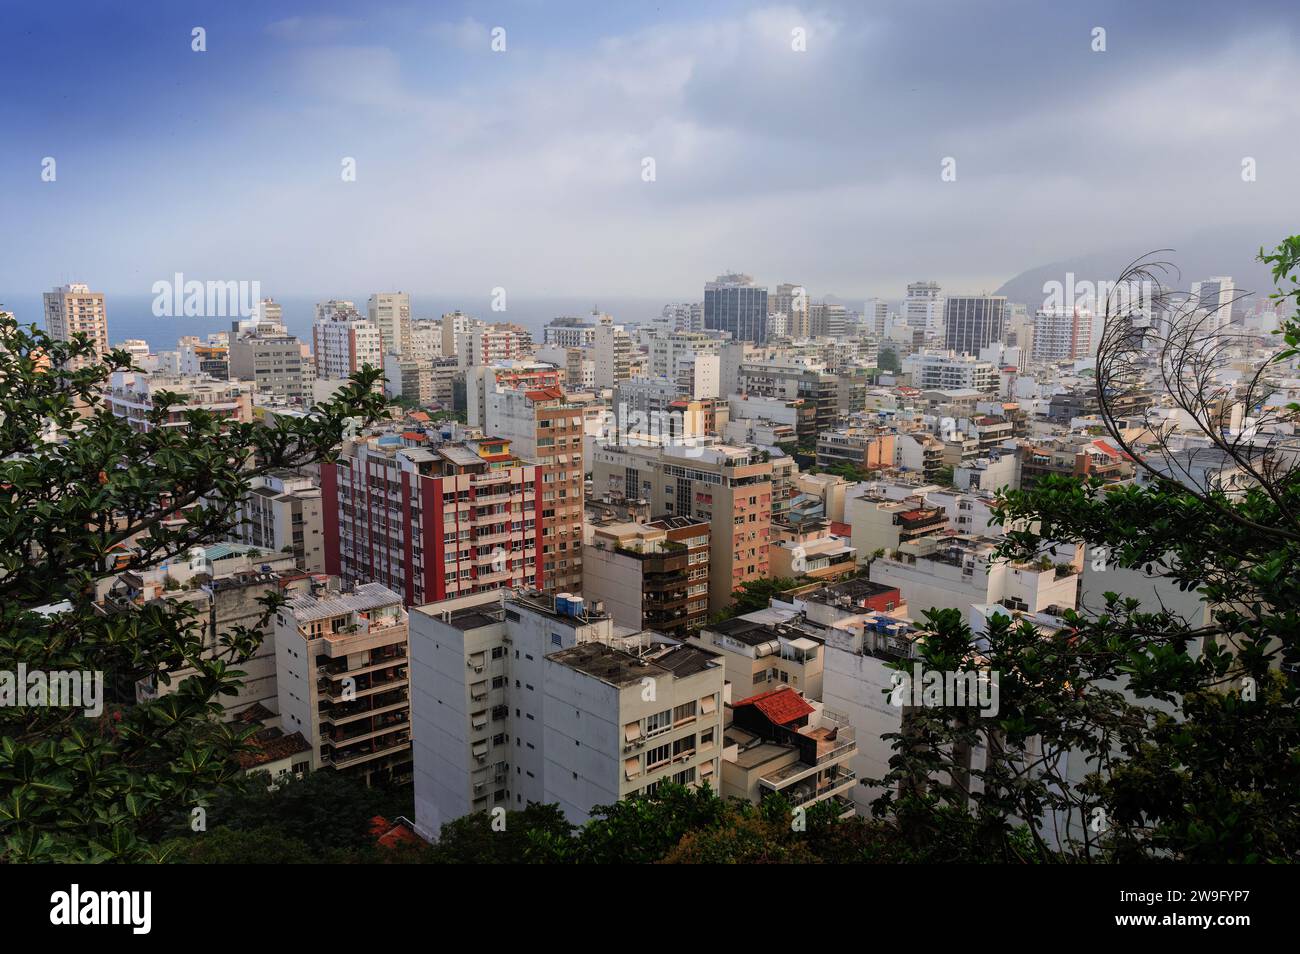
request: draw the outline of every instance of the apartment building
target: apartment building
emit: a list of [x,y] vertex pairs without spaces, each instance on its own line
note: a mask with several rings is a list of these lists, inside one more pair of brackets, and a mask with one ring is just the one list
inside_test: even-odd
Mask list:
[[596,326],[592,348],[592,354],[594,365],[594,379],[596,388],[611,388],[633,376],[631,366],[633,350],[632,339],[623,326],[602,322]]
[[540,483],[537,516],[541,539],[537,588],[557,592],[582,590],[582,534],[584,479],[584,420],[581,406],[569,400],[558,386],[538,389],[499,389],[487,395],[486,425],[488,432],[512,441],[522,455],[535,462]]
[[[242,382],[222,380],[202,375],[189,376],[139,373],[132,371],[114,371],[110,375],[104,394],[104,404],[116,417],[126,420],[132,429],[144,433],[160,428],[183,429],[188,427],[187,411],[199,410],[234,423],[249,423],[252,419],[252,398],[249,387]],[[156,398],[161,392],[170,392],[178,397],[161,420],[156,419]]]
[[772,463],[751,449],[719,444],[704,446],[633,446],[598,443],[592,457],[593,488],[596,493],[616,492],[631,500],[648,499],[652,511],[710,522],[709,612],[716,613],[730,604],[732,592],[747,581],[767,578],[770,569],[769,554],[772,495]]
[[704,625],[699,632],[688,638],[691,643],[718,654],[723,662],[730,698],[740,699],[788,685],[810,699],[821,699],[823,662],[821,643],[786,623],[795,613],[775,614],[766,610]]
[[384,356],[383,362],[385,394],[391,398],[401,398],[423,407],[431,405],[435,398],[434,368],[432,359],[422,359],[410,358],[400,355],[389,354]]
[[411,762],[411,711],[408,663],[408,617],[399,595],[378,583],[333,587],[329,582],[315,582],[310,591],[292,598],[277,613],[275,627],[276,671],[281,728],[287,735],[299,731],[311,746],[312,769],[331,768],[358,776],[368,783],[409,775]]
[[479,324],[469,330],[467,366],[482,366],[504,361],[524,360],[531,355],[533,344],[531,334],[522,326],[511,323]]
[[537,390],[560,387],[563,372],[554,365],[541,361],[500,361],[492,365],[468,367],[465,372],[467,413],[466,420],[469,426],[487,428],[487,408],[488,396],[499,390]]
[[286,404],[302,402],[310,398],[315,373],[311,362],[304,356],[301,342],[294,336],[276,330],[259,330],[258,326],[246,327],[241,334],[239,322],[234,322],[232,327],[229,355],[230,378],[252,381],[256,390],[268,394]]
[[897,549],[871,563],[869,580],[899,589],[907,603],[916,611],[934,608],[953,608],[965,612],[974,604],[996,604],[1033,613],[1074,608],[1077,601],[1079,574],[1074,564],[1075,554],[1072,549],[1055,561],[1049,557],[1034,563],[1016,563],[994,560],[994,552],[999,540],[979,536],[953,534],[922,537],[900,545]]
[[234,538],[272,554],[290,553],[299,568],[309,573],[324,573],[326,568],[323,504],[320,487],[316,479],[308,475],[285,470],[253,477],[249,492],[239,504]]
[[371,294],[367,305],[368,319],[379,331],[381,339],[381,348],[383,353],[405,353],[410,347],[411,314],[409,294],[401,292]]
[[864,409],[867,381],[865,370],[830,372],[822,366],[810,366],[804,362],[785,364],[773,362],[744,364],[739,374],[739,393],[789,401],[802,400],[814,410],[810,427],[804,418],[805,429],[800,430],[800,442],[812,443],[818,433],[834,429],[841,414]]
[[921,430],[905,430],[898,433],[895,440],[895,464],[898,469],[921,476],[925,482],[934,481],[944,466],[944,443],[928,432]]
[[683,331],[674,331],[652,335],[649,342],[649,363],[648,372],[651,377],[668,379],[676,383],[684,393],[699,398],[720,397],[720,352],[722,343],[719,338],[702,333]]
[[[616,638],[612,616],[581,599],[530,592],[480,594],[417,608],[411,613],[414,684],[416,827],[425,838],[435,838],[442,825],[471,812],[498,807],[518,809],[531,802],[560,802],[571,821],[584,822],[592,806],[651,789],[667,778],[698,785],[715,774],[721,739],[722,667],[695,647],[668,644],[648,633]],[[659,746],[669,744],[669,758],[662,760]]]
[[863,471],[892,468],[895,460],[895,436],[892,430],[872,427],[845,427],[819,433],[816,445],[816,463],[818,467],[827,468],[846,464]]
[[583,551],[583,593],[586,599],[602,601],[617,625],[636,630],[653,630],[678,639],[700,628],[708,617],[709,523],[686,517],[671,517],[646,523],[612,522],[593,527]]
[[971,355],[952,352],[926,351],[906,357],[903,361],[903,371],[910,373],[912,385],[921,390],[958,390],[971,389],[984,393],[996,391],[999,384],[998,366],[991,362],[981,360]]
[[179,373],[184,376],[193,376],[202,375],[219,379],[227,379],[229,375],[229,348],[227,343],[210,341],[204,342],[182,339],[178,344],[178,365]]
[[902,500],[890,499],[868,486],[849,493],[845,499],[844,520],[851,528],[850,540],[860,559],[868,559],[879,551],[892,552],[905,543],[943,531],[948,528],[948,517],[943,508],[927,504],[923,496],[913,494]]
[[803,698],[791,687],[779,687],[738,701],[729,708],[730,720],[726,727],[721,793],[725,797],[742,798],[755,804],[779,794],[796,812],[823,801],[831,801],[841,818],[855,814],[852,792],[857,786],[857,775],[848,765],[857,752],[856,732],[845,716]]
[[1032,360],[1040,362],[1071,361],[1087,357],[1092,353],[1092,313],[1086,309],[1073,308],[1069,309],[1040,309],[1035,312],[1032,351]]
[[[274,627],[261,621],[266,609],[260,601],[267,596],[291,594],[307,581],[296,567],[292,556],[228,542],[202,547],[168,563],[139,571],[127,571],[99,582],[97,605],[106,616],[156,602],[173,601],[192,609],[205,654],[211,656],[221,651],[221,640],[239,627],[262,631],[263,640],[252,656],[238,667],[246,673],[234,695],[219,697],[223,721],[234,720],[251,707],[262,705],[272,712],[278,711]],[[191,666],[170,671],[168,682],[152,676],[140,681],[135,688],[137,701],[149,701],[177,691],[184,679],[197,673]]]
[[321,465],[326,571],[353,582],[378,581],[401,593],[408,606],[506,586],[534,586],[541,583],[541,476],[539,467],[512,454],[509,440],[499,438],[407,447],[400,432],[345,441],[337,463]]
[[772,576],[776,578],[806,578],[822,581],[834,581],[853,574],[857,569],[856,557],[857,552],[848,539],[830,531],[830,521],[822,519],[799,520],[792,517],[783,522],[773,522],[773,540],[770,551]]
[[711,654],[689,645],[651,642],[647,650],[632,652],[601,643],[586,642],[547,655],[545,667],[545,784],[548,800],[557,802],[571,823],[581,824],[589,820],[592,807],[640,795],[651,795],[664,783],[718,788],[723,747],[722,699],[723,691],[722,668]]
[[377,325],[358,316],[341,317],[337,316],[329,320],[317,321],[313,327],[313,347],[317,378],[329,380],[345,379],[365,366],[380,368],[384,367],[382,337]]
[[594,318],[560,317],[554,319],[543,328],[543,344],[561,347],[582,349],[591,347],[595,342],[595,332],[600,323]]
[[[91,291],[88,285],[81,283],[71,283],[43,293],[44,314],[46,331],[52,339],[71,342],[76,334],[84,334],[94,346],[96,354],[108,353],[109,343],[104,293]],[[94,362],[92,358],[77,358],[69,362],[67,370],[77,370]]]

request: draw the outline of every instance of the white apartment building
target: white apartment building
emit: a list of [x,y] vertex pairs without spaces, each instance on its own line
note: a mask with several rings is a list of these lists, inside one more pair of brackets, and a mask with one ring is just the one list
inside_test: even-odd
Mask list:
[[997,604],[1031,613],[1040,613],[1052,608],[1073,609],[1077,600],[1079,574],[1072,564],[1074,552],[1064,553],[1057,562],[1049,559],[1039,563],[990,562],[997,541],[988,538],[965,536],[926,536],[901,545],[893,552],[871,563],[869,580],[899,589],[905,601],[917,613],[933,608],[952,608],[966,612],[974,604]]
[[[189,376],[141,373],[130,371],[113,371],[104,394],[105,406],[116,416],[126,420],[135,431],[146,432],[159,428],[187,428],[186,411],[202,410],[235,423],[246,423],[252,420],[252,397],[248,385],[241,381],[220,380],[204,375]],[[157,422],[151,419],[156,410],[155,397],[159,392],[170,392],[179,396],[180,400],[171,405],[164,420]]]
[[587,642],[549,654],[545,659],[544,768],[545,801],[558,803],[570,822],[580,825],[589,819],[592,807],[643,794],[650,795],[665,781],[693,787],[707,783],[717,789],[723,745],[723,668],[712,654],[685,644],[656,643],[650,636],[647,647],[637,643],[631,651],[600,643]]
[[443,357],[443,344],[442,327],[439,321],[427,319],[411,321],[410,340],[411,344],[409,358],[424,361]]
[[652,335],[649,342],[649,376],[670,379],[684,388],[684,392],[697,398],[719,397],[721,339],[701,333],[677,331]]
[[[721,754],[722,668],[695,648],[655,645],[649,633],[617,640],[611,617],[567,594],[550,598],[532,591],[513,594],[480,594],[416,608],[412,612],[413,707],[416,826],[422,837],[436,838],[443,824],[473,812],[496,808],[519,809],[530,802],[559,802],[572,822],[585,821],[592,806],[617,799],[694,770],[696,784],[716,772],[716,762],[698,737],[711,730],[712,752]],[[573,652],[592,643],[614,648],[611,653],[590,649]],[[663,744],[669,745],[668,759],[661,759]]]
[[282,730],[287,734],[300,731],[311,747],[312,768],[332,767],[370,780],[408,770],[411,756],[411,713],[408,666],[408,617],[399,595],[376,582],[334,589],[323,583],[288,601],[277,613],[275,636],[279,712]]
[[912,375],[912,385],[921,390],[960,390],[971,389],[982,392],[996,391],[999,384],[998,367],[991,362],[983,361],[969,355],[959,355],[953,352],[925,351],[903,358],[902,370]]
[[943,330],[944,301],[939,283],[931,281],[908,283],[906,297],[903,304],[903,320],[908,328],[922,331],[930,335],[940,334]]
[[332,299],[327,301],[315,303],[315,322],[362,318],[354,302],[347,300]]
[[632,352],[632,339],[623,326],[606,323],[602,323],[596,327],[592,348],[594,364],[595,385],[599,388],[612,388],[631,377],[630,363]]

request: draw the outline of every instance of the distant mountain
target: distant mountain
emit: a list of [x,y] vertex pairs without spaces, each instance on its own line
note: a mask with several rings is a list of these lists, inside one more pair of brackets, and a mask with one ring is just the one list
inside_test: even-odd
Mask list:
[[[1255,260],[1261,245],[1271,249],[1283,238],[1295,230],[1295,223],[1272,228],[1248,227],[1226,227],[1167,242],[1165,246],[1173,250],[1154,257],[1175,265],[1179,271],[1170,274],[1163,280],[1175,289],[1188,290],[1192,283],[1215,276],[1232,276],[1238,292],[1253,291],[1257,296],[1269,293],[1273,288],[1268,267]],[[1032,309],[1040,306],[1044,296],[1044,283],[1065,282],[1067,273],[1073,272],[1076,282],[1113,281],[1129,262],[1154,249],[1135,244],[1076,257],[1026,270],[1003,284],[994,294],[1007,296],[1009,302],[1026,304]]]

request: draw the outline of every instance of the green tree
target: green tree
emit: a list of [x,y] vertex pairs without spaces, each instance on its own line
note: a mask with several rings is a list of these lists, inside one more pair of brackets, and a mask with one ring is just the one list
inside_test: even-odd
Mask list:
[[[142,432],[103,404],[102,390],[111,371],[129,368],[129,355],[120,351],[101,358],[83,335],[64,343],[6,317],[0,320],[0,517],[0,671],[102,673],[108,699],[103,713],[46,705],[0,706],[0,854],[7,861],[135,861],[160,857],[159,843],[170,818],[206,803],[239,771],[232,758],[249,730],[219,722],[219,699],[232,692],[260,638],[257,628],[238,628],[207,647],[192,612],[171,601],[100,609],[96,588],[119,573],[184,558],[192,548],[228,538],[252,476],[330,458],[350,419],[370,421],[384,413],[384,400],[370,391],[379,373],[366,368],[332,399],[301,418],[281,416],[271,425],[231,422],[203,410],[185,410],[182,426],[167,426],[179,396],[158,393]],[[133,686],[187,668],[195,672],[160,698],[136,704]]]
[[782,577],[773,577],[747,581],[732,593],[733,602],[713,617],[712,621],[716,622],[764,609],[768,607],[772,598],[781,596],[784,592],[800,585],[800,580]]
[[[1195,593],[1204,607],[1190,614],[1107,591],[1102,604],[1066,614],[1064,629],[1046,636],[1033,625],[997,615],[978,642],[955,611],[930,612],[916,661],[926,670],[948,671],[978,665],[1000,673],[998,715],[976,718],[968,707],[920,707],[895,737],[888,793],[877,805],[910,837],[975,846],[999,858],[1240,862],[1293,860],[1300,855],[1300,725],[1296,668],[1300,658],[1300,473],[1270,427],[1251,433],[1230,427],[1210,374],[1219,345],[1204,333],[1199,303],[1182,298],[1154,303],[1172,319],[1153,329],[1133,309],[1109,299],[1097,375],[1102,415],[1110,439],[1136,462],[1142,481],[1120,486],[1096,478],[1048,477],[1029,490],[1002,491],[995,520],[1007,528],[999,557],[1033,564],[1061,543],[1085,544],[1096,573],[1125,569],[1158,577],[1171,592]],[[1111,409],[1146,386],[1146,354],[1154,348],[1174,405],[1199,424],[1200,438],[1239,479],[1232,485],[1188,473],[1161,431],[1141,447],[1131,444]],[[1300,243],[1292,237],[1271,256],[1277,282],[1295,285]],[[1251,409],[1271,391],[1266,364],[1233,395]],[[1120,289],[1153,279],[1149,263],[1139,263],[1121,275]],[[986,768],[969,758],[976,745],[991,753]],[[1300,319],[1285,322],[1284,335],[1295,335]],[[1083,770],[1065,771],[1066,756]]]

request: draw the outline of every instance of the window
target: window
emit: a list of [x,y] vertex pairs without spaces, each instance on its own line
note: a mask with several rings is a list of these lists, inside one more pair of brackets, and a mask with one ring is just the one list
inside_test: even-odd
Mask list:
[[646,718],[646,734],[649,735],[669,729],[672,725],[672,710],[667,709]]
[[671,744],[666,744],[650,749],[646,755],[646,766],[648,771],[666,764],[671,760],[672,748]]

